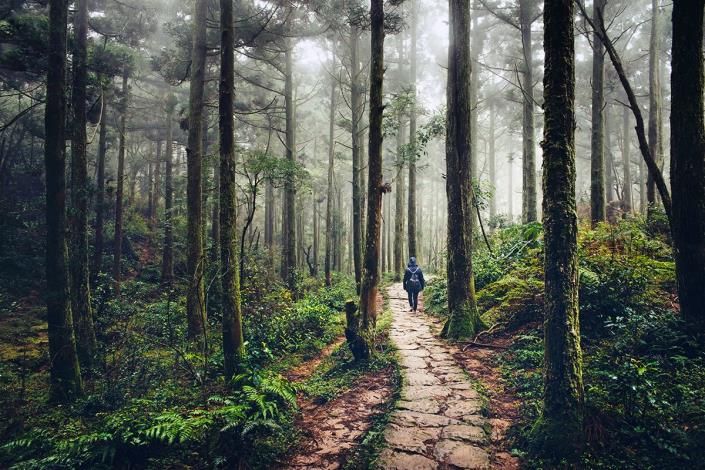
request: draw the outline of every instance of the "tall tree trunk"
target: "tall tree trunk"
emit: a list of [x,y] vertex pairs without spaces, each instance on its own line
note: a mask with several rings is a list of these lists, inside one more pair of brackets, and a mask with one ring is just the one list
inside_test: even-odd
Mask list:
[[153,187],[153,181],[154,183],[153,174],[154,162],[150,161],[147,161],[147,179],[146,183],[147,199],[147,210],[146,214],[147,220],[147,224],[150,231],[154,228],[152,221],[153,201],[154,196]]
[[360,77],[359,50],[359,28],[353,24],[350,35],[351,51],[351,67],[350,72],[351,78],[351,120],[352,142],[352,192],[353,214],[352,227],[354,272],[357,289],[359,294],[362,272],[362,234],[362,203],[360,177],[361,177],[360,126],[362,111],[362,90],[359,81]]
[[472,262],[472,219],[474,215],[472,203],[472,171],[470,156],[472,144],[470,87],[471,63],[469,46],[470,20],[470,4],[464,0],[449,0],[449,29],[448,72],[446,98],[447,102],[446,125],[446,178],[447,210],[447,285],[449,317],[443,329],[443,335],[452,338],[464,338],[471,337],[477,332],[481,325],[477,308]]
[[[593,32],[592,46],[593,50],[592,75],[592,120],[591,143],[591,221],[593,227],[606,219],[605,171],[604,132],[603,114],[604,106],[604,47],[597,32]],[[604,14],[605,0],[595,0],[593,7],[593,21],[598,21],[600,16]]]
[[417,215],[416,184],[417,179],[416,152],[416,135],[417,121],[416,104],[417,44],[417,4],[416,0],[411,1],[410,21],[411,25],[410,32],[411,37],[410,64],[410,84],[412,103],[409,112],[409,145],[411,152],[409,159],[408,207],[408,245],[409,257],[417,257]]
[[66,99],[65,95],[67,16],[68,6],[66,0],[49,0],[49,39],[45,123],[46,230],[46,294],[50,363],[50,397],[57,401],[72,401],[82,393],[82,384],[76,348],[69,290],[69,274],[67,258],[65,196],[65,133]]
[[313,193],[313,198],[312,210],[313,216],[313,262],[314,270],[313,274],[316,278],[318,276],[319,268],[320,236],[320,216],[319,203],[317,199],[317,194]]
[[271,180],[267,179],[265,183],[265,225],[264,229],[265,245],[268,249],[271,256],[274,239],[274,187]]
[[221,64],[219,90],[220,176],[220,212],[221,266],[225,268],[222,274],[222,325],[224,368],[225,377],[229,380],[236,372],[244,356],[244,344],[242,323],[238,253],[236,246],[236,205],[234,121],[233,117],[234,85],[234,47],[233,4],[231,0],[220,0]]
[[522,217],[524,223],[537,221],[537,193],[535,143],[534,102],[533,79],[533,49],[532,44],[533,0],[520,0],[520,24],[524,65],[522,77],[523,108],[523,178]]
[[96,349],[96,342],[90,296],[88,253],[88,206],[89,194],[87,164],[86,103],[87,69],[87,42],[88,0],[77,0],[74,22],[73,73],[72,101],[73,111],[73,126],[71,138],[71,240],[70,261],[72,310],[78,356],[83,367],[87,370],[91,368]]
[[334,166],[335,138],[334,134],[335,126],[336,96],[336,80],[332,78],[331,83],[329,122],[328,164],[327,177],[326,219],[324,269],[326,286],[331,286],[331,273],[335,247],[334,246],[333,220],[334,188]]
[[614,172],[615,168],[614,157],[612,150],[612,144],[611,140],[612,134],[612,130],[610,118],[610,106],[605,105],[603,112],[604,154],[605,166],[605,192],[607,207],[606,211],[609,210],[610,203],[617,197],[615,194],[615,176]]
[[335,258],[336,261],[334,265],[336,271],[343,271],[343,249],[346,244],[350,248],[351,243],[343,244],[347,229],[343,213],[344,215],[342,200],[342,192],[339,187],[336,193],[336,212],[338,220],[337,219],[336,241],[334,245],[336,253]]
[[153,181],[152,190],[153,194],[151,211],[150,216],[150,221],[153,233],[155,231],[158,223],[157,218],[160,196],[161,162],[162,164],[162,151],[161,140],[157,140],[156,145],[156,161],[154,162]]
[[[659,4],[659,0],[652,0],[652,16],[650,36],[649,67],[649,109],[648,132],[648,142],[650,153],[656,164],[661,169],[663,165],[662,121],[661,100],[660,65],[660,39],[659,25],[660,19]],[[649,210],[653,208],[657,202],[656,197],[656,185],[653,173],[649,170],[647,181],[647,203],[649,206]]]
[[627,107],[623,107],[622,151],[623,179],[622,202],[622,208],[625,214],[630,214],[632,211],[632,180],[631,173],[630,150],[631,143],[629,138],[630,128],[630,114]]
[[[364,267],[360,295],[360,319],[363,330],[367,330],[375,324],[377,307],[376,299],[379,280],[379,265],[382,196],[385,190],[383,182],[382,166],[383,136],[382,132],[384,63],[384,13],[383,0],[371,0],[371,60],[369,105],[368,186],[367,227],[365,241]],[[369,347],[367,352],[369,356]]]
[[196,339],[205,334],[206,313],[205,308],[204,275],[202,192],[203,130],[204,98],[205,68],[207,46],[206,42],[207,0],[195,0],[193,23],[193,40],[189,103],[189,123],[187,157],[187,275],[188,282],[187,301],[187,335],[189,339]]
[[404,140],[404,129],[401,125],[397,134],[397,148],[396,157],[397,161],[395,165],[396,173],[395,215],[394,234],[394,278],[396,282],[400,280],[405,267],[404,250],[404,227],[405,209],[404,198],[405,186],[403,146]]
[[510,221],[514,221],[514,187],[513,178],[514,180],[513,165],[514,158],[511,154],[508,159],[508,185],[507,189],[508,201],[508,212]]
[[496,117],[495,115],[496,111],[494,102],[490,102],[490,109],[489,140],[489,149],[488,153],[490,182],[491,184],[491,192],[489,200],[489,209],[490,219],[494,219],[497,213],[496,204],[496,192],[497,186],[496,165],[495,136],[496,126],[495,121]]
[[673,14],[671,137],[671,185],[673,197],[673,235],[679,298],[681,313],[692,334],[705,335],[705,184],[705,120],[703,114],[704,104],[703,23],[705,0],[694,0],[689,2],[674,1]]
[[646,214],[648,209],[647,188],[648,171],[644,162],[643,159],[639,159],[639,166],[638,164],[639,172],[639,210],[641,214]]
[[545,61],[544,88],[543,192],[543,220],[545,245],[544,272],[545,276],[544,339],[544,405],[539,438],[544,455],[559,460],[575,461],[583,444],[583,426],[584,404],[582,376],[582,357],[580,344],[578,300],[577,223],[575,192],[575,130],[574,0],[547,0],[544,9],[544,39]]
[[162,260],[162,282],[169,284],[173,281],[174,272],[173,265],[173,170],[172,166],[173,152],[173,115],[177,101],[172,93],[167,97],[165,105],[167,117],[166,127],[165,162],[165,199],[164,222],[164,240]]
[[[101,105],[102,109],[99,127],[99,137],[97,163],[96,186],[96,207],[95,230],[95,239],[93,265],[92,273],[93,283],[95,286],[99,274],[102,270],[102,260],[104,249],[104,221],[106,205],[105,202],[105,161],[107,149],[107,103],[105,97],[105,89],[101,89]],[[99,76],[97,81],[101,82],[102,78]]]
[[123,227],[123,211],[125,164],[126,140],[126,124],[128,108],[129,94],[128,82],[129,76],[129,67],[124,65],[122,75],[122,87],[120,105],[120,117],[119,132],[117,180],[115,211],[114,238],[113,245],[113,274],[114,290],[116,295],[120,295],[121,281],[121,267]]
[[[296,216],[295,212],[296,192],[295,183],[290,175],[286,180],[284,186],[284,206],[285,232],[283,238],[283,266],[282,275],[290,290],[296,290]],[[295,162],[295,147],[296,143],[295,130],[295,117],[293,93],[293,66],[292,62],[293,46],[288,38],[285,48],[285,92],[286,130],[285,143],[286,158],[292,166]]]

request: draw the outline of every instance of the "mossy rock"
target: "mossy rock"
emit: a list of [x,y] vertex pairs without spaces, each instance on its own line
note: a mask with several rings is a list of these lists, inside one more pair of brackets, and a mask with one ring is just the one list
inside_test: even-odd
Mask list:
[[512,275],[508,275],[495,282],[488,285],[478,293],[478,304],[481,314],[482,321],[489,326],[499,322],[506,323],[508,329],[514,329],[528,323],[542,320],[543,298],[543,282],[536,279],[522,279]]

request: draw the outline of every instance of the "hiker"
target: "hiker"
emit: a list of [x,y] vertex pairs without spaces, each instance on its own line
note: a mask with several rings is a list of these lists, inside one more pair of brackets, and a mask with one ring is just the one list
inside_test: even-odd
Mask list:
[[423,290],[425,286],[425,282],[422,271],[417,264],[415,257],[411,257],[405,272],[403,280],[403,288],[407,291],[410,308],[410,311],[417,312],[418,302],[418,298],[419,292]]

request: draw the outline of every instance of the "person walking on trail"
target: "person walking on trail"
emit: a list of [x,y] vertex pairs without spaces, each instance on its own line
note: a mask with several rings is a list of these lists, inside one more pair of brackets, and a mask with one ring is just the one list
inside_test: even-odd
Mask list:
[[410,308],[410,311],[417,312],[418,302],[418,296],[425,286],[425,281],[422,270],[417,264],[415,257],[411,257],[404,274],[403,283],[403,288],[407,291]]

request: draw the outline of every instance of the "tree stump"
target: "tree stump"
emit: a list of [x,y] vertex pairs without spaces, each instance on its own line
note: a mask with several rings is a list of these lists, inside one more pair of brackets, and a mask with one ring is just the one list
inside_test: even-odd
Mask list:
[[370,351],[368,343],[362,335],[365,333],[361,331],[361,323],[358,308],[354,300],[348,300],[345,305],[346,321],[345,335],[351,351],[356,361],[365,360],[369,358]]

